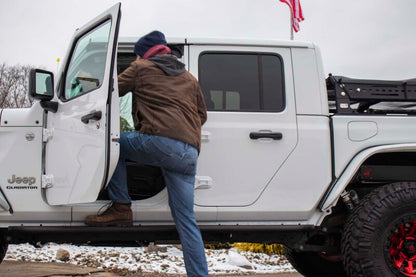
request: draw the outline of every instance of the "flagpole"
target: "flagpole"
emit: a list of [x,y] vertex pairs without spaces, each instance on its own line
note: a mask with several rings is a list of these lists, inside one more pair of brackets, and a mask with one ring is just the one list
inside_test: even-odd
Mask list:
[[292,40],[294,40],[294,34],[293,25],[294,21],[293,23],[294,18],[293,17],[293,12],[291,8],[290,10],[290,31],[291,29],[290,38]]
[[304,20],[299,0],[280,0],[280,2],[282,2],[288,5],[290,12],[290,31],[291,29],[290,38],[292,40],[294,40],[294,31],[298,32],[299,30],[299,22],[300,22]]

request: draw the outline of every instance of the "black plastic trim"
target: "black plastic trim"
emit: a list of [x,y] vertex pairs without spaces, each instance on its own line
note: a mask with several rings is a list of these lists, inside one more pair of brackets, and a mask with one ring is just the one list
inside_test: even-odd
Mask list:
[[274,140],[281,140],[283,137],[282,133],[278,132],[251,132],[249,135],[250,139],[257,140],[257,139],[266,138],[270,138]]
[[102,117],[102,111],[93,111],[81,117],[81,121],[85,124],[88,124],[90,120],[94,120],[97,121],[101,119]]
[[54,75],[52,72],[40,69],[33,69],[33,67],[30,71],[29,76],[29,95],[34,99],[40,100],[43,101],[49,101],[53,99],[55,95],[44,95],[36,94],[36,73],[42,73],[51,75],[51,83],[52,93],[54,89]]
[[331,182],[324,195],[321,199],[318,205],[319,209],[322,210],[323,206],[323,205],[329,196],[333,189],[338,179],[337,180],[335,165],[335,142],[334,133],[333,118],[329,117],[330,140],[331,146],[330,144],[331,152],[331,174],[332,178]]
[[[4,231],[8,238],[9,243],[18,243],[27,242],[31,243],[44,242],[55,242],[60,243],[69,242],[77,244],[82,243],[87,243],[99,245],[106,245],[110,244],[123,245],[134,245],[140,243],[156,242],[159,243],[175,243],[179,242],[179,238],[175,225],[143,226],[138,226],[129,227],[93,227],[79,226],[71,227],[49,226],[13,226]],[[224,242],[222,243],[243,242],[274,243],[293,244],[297,243],[301,237],[312,235],[320,230],[311,225],[293,225],[289,226],[281,225],[263,225],[253,226],[249,225],[245,226],[233,225],[201,225],[200,228],[204,242]]]
[[59,105],[58,102],[52,101],[45,101],[41,100],[40,103],[41,107],[45,110],[54,113],[56,113],[58,110]]

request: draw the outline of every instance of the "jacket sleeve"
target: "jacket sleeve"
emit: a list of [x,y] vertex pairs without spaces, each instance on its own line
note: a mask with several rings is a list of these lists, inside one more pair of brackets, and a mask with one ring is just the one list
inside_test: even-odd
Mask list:
[[123,96],[129,92],[134,90],[136,85],[137,67],[132,63],[128,68],[118,75],[118,82],[119,96]]
[[198,112],[201,122],[201,127],[207,120],[207,110],[203,94],[200,86],[198,82],[196,85],[197,86],[197,90]]

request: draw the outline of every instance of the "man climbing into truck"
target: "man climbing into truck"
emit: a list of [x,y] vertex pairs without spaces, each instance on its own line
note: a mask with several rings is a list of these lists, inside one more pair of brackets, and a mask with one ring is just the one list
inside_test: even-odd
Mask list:
[[190,73],[185,70],[185,65],[178,60],[171,52],[167,45],[164,34],[158,31],[153,31],[137,41],[134,48],[137,59],[123,72],[118,77],[119,93],[121,97],[132,90],[133,94],[133,115],[135,127],[137,131],[121,133],[120,142],[120,158],[113,176],[108,186],[109,197],[112,201],[111,206],[101,214],[86,216],[85,223],[90,226],[119,226],[132,225],[131,199],[128,193],[126,167],[125,163],[126,159],[143,164],[158,166],[162,169],[168,191],[171,213],[176,225],[183,248],[186,269],[189,276],[208,276],[207,266],[202,238],[194,214],[194,188],[197,160],[201,143],[201,126],[205,123],[207,116],[204,99],[198,82]]

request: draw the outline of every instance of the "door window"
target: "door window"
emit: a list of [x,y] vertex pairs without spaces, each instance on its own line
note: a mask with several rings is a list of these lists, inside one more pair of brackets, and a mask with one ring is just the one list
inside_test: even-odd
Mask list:
[[71,99],[94,90],[99,87],[100,87],[103,82],[106,63],[106,59],[109,35],[110,33],[111,21],[109,20],[79,38],[75,45],[71,59],[67,69],[67,72],[65,80],[65,87],[63,97],[61,97],[63,101]]
[[209,53],[205,52],[200,55],[199,60],[199,79],[205,98],[208,110],[215,111],[235,111],[258,112],[278,112],[283,111],[285,106],[284,89],[283,63],[281,57],[275,54],[239,53]]

